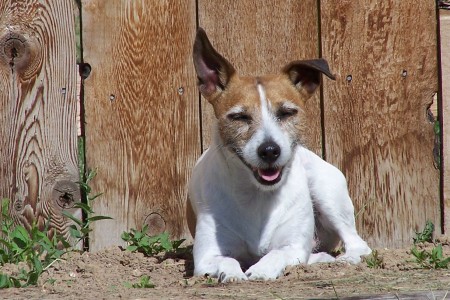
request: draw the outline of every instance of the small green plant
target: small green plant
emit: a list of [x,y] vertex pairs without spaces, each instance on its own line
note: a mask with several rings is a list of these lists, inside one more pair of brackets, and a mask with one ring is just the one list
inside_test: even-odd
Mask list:
[[[59,234],[53,229],[49,228],[50,220],[47,220],[46,225],[40,230],[36,222],[32,222],[31,229],[27,230],[24,226],[14,224],[14,221],[9,214],[10,206],[10,201],[7,199],[2,199],[0,209],[1,209],[0,218],[0,267],[8,263],[13,264],[25,263],[25,267],[21,267],[17,275],[9,275],[5,274],[0,271],[0,288],[19,287],[25,287],[31,285],[36,285],[40,276],[44,272],[55,262],[68,252],[73,251],[72,246],[63,236]],[[78,203],[74,206],[82,209],[87,217],[84,222],[64,212],[63,214],[75,223],[69,229],[71,237],[75,239],[75,244],[87,238],[92,222],[111,218],[102,216],[93,216],[93,212],[89,204]],[[90,172],[85,182],[79,184],[86,194],[89,201],[92,201],[100,195],[90,196],[91,190],[89,183],[95,176],[96,172]],[[47,234],[53,230],[53,234]]]
[[75,224],[70,225],[69,230],[71,236],[76,240],[75,245],[82,240],[87,245],[87,239],[90,232],[92,231],[91,227],[91,223],[102,220],[111,219],[113,218],[106,216],[95,216],[95,214],[91,207],[93,201],[97,198],[103,194],[101,193],[92,195],[92,190],[90,186],[90,183],[94,178],[97,174],[96,170],[91,170],[86,177],[85,182],[78,182],[82,191],[86,194],[87,203],[78,202],[74,204],[74,208],[78,208],[82,210],[84,216],[85,216],[84,220],[75,217],[69,213],[64,211],[63,214],[66,217],[72,220]]
[[70,246],[65,239],[56,234],[50,239],[46,233],[48,230],[49,221],[42,232],[34,221],[29,231],[22,226],[14,226],[14,222],[8,213],[10,204],[8,199],[3,199],[1,205],[0,265],[8,263],[15,264],[22,262],[26,262],[26,267],[20,269],[18,276],[10,276],[0,273],[0,288],[17,287],[22,287],[37,284],[38,279],[42,273],[66,252],[57,247],[62,244],[65,249]]
[[154,288],[155,286],[152,282],[151,284],[150,278],[148,275],[145,275],[141,276],[138,283],[134,283],[132,284],[128,282],[126,282],[124,283],[125,287],[132,288]]
[[444,257],[443,252],[442,244],[438,244],[438,245],[431,249],[431,251],[425,250],[420,250],[415,246],[411,249],[411,253],[414,257],[416,262],[423,268],[432,269],[448,269],[450,262],[450,257]]
[[369,268],[380,269],[384,268],[384,266],[383,257],[378,254],[380,253],[376,250],[373,250],[370,256],[367,256],[365,259],[366,263]]
[[133,252],[137,251],[142,253],[147,256],[153,256],[157,255],[161,253],[169,253],[167,252],[178,253],[186,249],[187,248],[179,248],[184,241],[184,239],[173,241],[169,240],[169,234],[165,232],[155,236],[148,236],[148,229],[149,231],[147,224],[140,231],[135,229],[131,229],[130,232],[123,232],[121,237],[128,245],[126,250]]
[[206,280],[205,281],[205,285],[209,286],[213,286],[218,284],[219,283],[217,279],[213,279],[212,277],[207,276]]
[[414,244],[428,242],[432,243],[433,241],[434,225],[432,222],[428,220],[425,225],[424,229],[420,232],[416,232],[416,237],[413,238]]
[[[414,257],[415,261],[420,267],[430,269],[448,269],[450,262],[450,257],[444,257],[443,252],[442,244],[436,244],[433,238],[434,229],[434,225],[431,221],[427,221],[424,228],[422,232],[417,232],[415,238],[413,238],[414,244],[413,248],[411,250],[411,255]],[[430,250],[426,249],[419,250],[417,245],[423,243],[435,243],[434,247]]]

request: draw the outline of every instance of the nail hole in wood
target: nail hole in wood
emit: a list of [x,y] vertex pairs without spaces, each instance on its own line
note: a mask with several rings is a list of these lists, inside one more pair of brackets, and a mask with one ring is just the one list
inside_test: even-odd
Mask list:
[[404,78],[406,78],[408,74],[407,71],[408,70],[403,70],[401,76]]

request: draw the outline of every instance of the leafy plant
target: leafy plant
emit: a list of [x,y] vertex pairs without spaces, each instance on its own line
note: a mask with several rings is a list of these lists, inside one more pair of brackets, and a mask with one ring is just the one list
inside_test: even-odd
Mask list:
[[425,249],[423,250],[418,250],[416,246],[411,249],[411,253],[415,258],[416,261],[421,267],[429,269],[448,269],[450,262],[450,257],[444,257],[443,253],[443,249],[441,244],[439,244],[433,248],[429,251]]
[[139,281],[138,283],[134,283],[132,284],[128,282],[125,282],[124,285],[129,288],[154,288],[155,286],[152,282],[151,284],[150,278],[148,275],[145,275],[141,276]]
[[0,243],[3,247],[0,247],[0,266],[6,263],[17,264],[21,262],[25,262],[27,267],[20,269],[19,275],[15,277],[4,274],[0,274],[0,288],[11,287],[19,287],[32,285],[36,285],[39,277],[42,273],[66,252],[57,247],[61,244],[65,248],[71,247],[66,240],[55,233],[51,239],[47,235],[49,221],[43,231],[39,230],[38,225],[34,222],[28,232],[23,226],[14,226],[14,222],[8,214],[9,208],[9,199],[3,199],[1,205],[1,228]]
[[82,210],[84,216],[85,216],[84,220],[75,217],[69,213],[64,211],[63,214],[66,217],[72,220],[75,224],[70,225],[69,228],[70,235],[76,240],[75,244],[81,241],[83,241],[85,245],[88,243],[87,239],[89,234],[92,230],[90,225],[94,222],[107,219],[112,219],[111,217],[105,216],[95,216],[95,214],[91,207],[91,203],[97,198],[102,195],[102,193],[96,194],[92,196],[92,190],[90,186],[90,183],[94,178],[97,174],[96,170],[91,170],[87,176],[84,182],[78,182],[83,193],[86,195],[87,203],[78,202],[74,204],[74,208],[78,208]]
[[370,256],[367,256],[365,259],[366,263],[369,268],[379,269],[384,268],[384,266],[383,257],[380,256],[377,250],[373,250]]
[[422,243],[427,242],[433,242],[434,224],[430,221],[428,220],[425,225],[424,229],[420,232],[416,232],[416,236],[417,237],[413,238],[414,244]]
[[[13,220],[9,214],[10,202],[7,198],[1,201],[0,228],[0,267],[7,263],[14,264],[25,263],[25,267],[21,267],[17,275],[8,275],[0,272],[0,288],[17,287],[25,287],[31,285],[36,285],[40,276],[44,272],[56,261],[60,259],[66,253],[72,251],[72,245],[61,235],[54,231],[53,234],[48,235],[49,230],[55,230],[49,228],[50,220],[47,220],[43,230],[40,230],[36,222],[33,222],[29,231],[23,225],[15,225]],[[83,210],[87,217],[84,222],[65,212],[62,213],[75,223],[69,227],[71,237],[75,239],[76,243],[87,238],[92,222],[111,218],[103,216],[93,216],[93,212],[88,202],[87,204],[83,203],[78,203],[74,206]],[[96,172],[90,172],[85,181],[80,183],[80,187],[85,191],[88,201],[92,201],[100,195],[90,196],[91,190],[89,183],[95,176]]]
[[[411,255],[415,258],[415,262],[419,264],[422,268],[435,269],[445,269],[449,268],[450,261],[450,257],[444,257],[443,252],[442,244],[436,244],[433,238],[434,229],[434,225],[431,221],[427,221],[424,228],[421,232],[417,232],[415,238],[413,238],[414,246],[411,250]],[[426,242],[435,244],[434,247],[430,250],[425,249],[419,250],[416,245],[422,243],[426,243]]]
[[173,252],[177,253],[182,250],[181,245],[184,241],[184,239],[174,241],[170,241],[169,234],[165,232],[155,236],[148,236],[148,227],[146,224],[140,231],[135,229],[131,229],[130,232],[123,232],[121,237],[128,245],[126,250],[133,252],[135,251],[140,252],[148,256],[152,256],[157,255],[161,253],[168,252]]

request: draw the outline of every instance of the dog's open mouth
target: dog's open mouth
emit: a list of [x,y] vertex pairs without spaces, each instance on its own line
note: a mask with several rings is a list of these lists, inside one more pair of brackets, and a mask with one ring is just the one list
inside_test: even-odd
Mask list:
[[257,168],[259,169],[254,170],[254,175],[257,180],[262,184],[267,185],[273,185],[277,183],[281,180],[282,174],[282,168],[273,168],[261,169]]

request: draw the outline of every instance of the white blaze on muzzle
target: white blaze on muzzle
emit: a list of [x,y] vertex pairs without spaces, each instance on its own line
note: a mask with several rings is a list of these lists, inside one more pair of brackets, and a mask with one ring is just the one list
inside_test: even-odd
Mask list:
[[[256,178],[260,183],[267,184],[274,184],[279,182],[283,168],[289,161],[292,154],[290,137],[283,129],[271,110],[272,108],[270,100],[266,98],[264,87],[258,83],[257,88],[260,100],[260,107],[261,121],[260,126],[243,149],[243,157],[247,164],[252,167]],[[277,147],[277,159],[265,159],[261,153],[265,151],[260,147]]]

